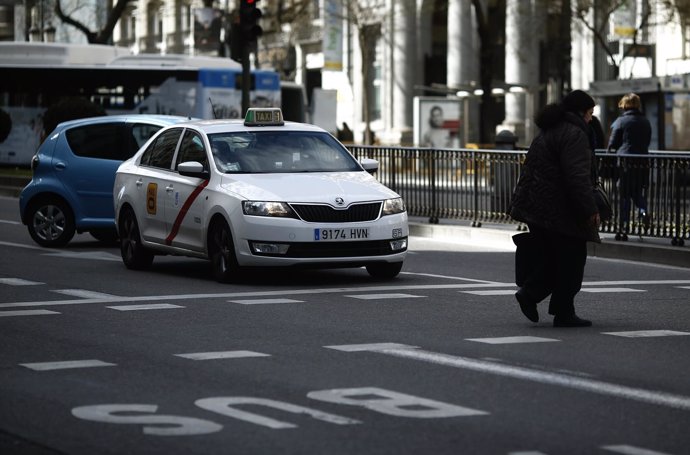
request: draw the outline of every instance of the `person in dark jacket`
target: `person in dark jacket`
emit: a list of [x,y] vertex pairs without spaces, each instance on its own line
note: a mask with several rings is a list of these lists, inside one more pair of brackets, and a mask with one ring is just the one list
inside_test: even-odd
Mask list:
[[575,313],[574,299],[581,287],[587,255],[586,241],[600,242],[598,231],[600,220],[593,193],[594,164],[588,124],[592,116],[595,102],[585,91],[575,90],[567,95],[560,104],[549,104],[536,116],[535,123],[541,130],[530,146],[522,171],[514,192],[509,213],[513,219],[526,223],[529,228],[532,248],[529,253],[538,257],[537,265],[528,272],[516,295],[521,311],[530,321],[539,322],[537,304],[550,295],[549,314],[554,315],[553,323],[554,327],[576,327],[591,326],[591,321],[579,318]]
[[[641,102],[639,96],[633,92],[622,97],[618,105],[623,113],[612,123],[608,147],[608,151],[616,151],[617,155],[626,154],[648,155],[649,151],[649,145],[651,141],[651,124],[641,111]],[[629,159],[621,158],[619,173],[620,211],[620,221],[617,239],[626,234],[629,227],[631,200],[637,208],[639,218],[645,229],[649,228],[650,218],[648,214],[645,190],[648,185],[649,177],[648,163],[646,159]]]

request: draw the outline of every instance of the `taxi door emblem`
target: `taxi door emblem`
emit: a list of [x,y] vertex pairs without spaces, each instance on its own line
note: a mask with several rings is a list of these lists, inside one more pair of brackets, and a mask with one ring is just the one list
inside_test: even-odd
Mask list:
[[343,206],[345,202],[343,198],[342,197],[339,197],[335,198],[335,203],[339,206]]

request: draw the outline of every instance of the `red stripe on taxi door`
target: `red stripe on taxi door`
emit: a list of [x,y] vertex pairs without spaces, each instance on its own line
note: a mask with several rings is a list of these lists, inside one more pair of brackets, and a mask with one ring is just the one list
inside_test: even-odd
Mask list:
[[172,229],[165,241],[166,245],[170,245],[178,233],[181,224],[188,211],[192,204],[201,192],[208,184],[210,180],[204,180],[201,184],[197,186],[184,203],[178,214],[172,227]]

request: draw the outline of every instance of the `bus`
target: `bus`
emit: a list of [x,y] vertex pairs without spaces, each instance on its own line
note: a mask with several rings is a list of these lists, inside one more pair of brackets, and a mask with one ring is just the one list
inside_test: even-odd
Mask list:
[[[129,49],[115,46],[54,43],[0,42],[0,165],[28,166],[43,137],[43,114],[47,108],[66,98],[81,97],[102,106],[108,115],[124,113],[171,114],[200,118],[239,118],[241,114],[241,87],[242,69],[240,64],[227,58],[183,55],[132,54]],[[283,107],[286,120],[306,121],[306,98],[295,84],[282,84],[277,72],[269,70],[252,70],[251,75],[250,105],[254,107]],[[289,106],[282,106],[282,97],[292,100]]]

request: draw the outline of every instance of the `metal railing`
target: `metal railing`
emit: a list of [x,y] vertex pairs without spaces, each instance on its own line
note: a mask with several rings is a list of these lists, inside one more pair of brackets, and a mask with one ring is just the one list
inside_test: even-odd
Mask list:
[[[348,147],[356,158],[371,158],[379,161],[378,180],[404,197],[410,216],[428,217],[430,223],[438,223],[439,219],[457,219],[468,220],[478,227],[485,223],[504,223],[521,225],[506,213],[526,154],[524,150],[439,149],[367,146],[352,145]],[[683,245],[690,237],[690,152],[652,152],[648,155],[616,155],[597,150],[597,164],[604,187],[610,196],[613,208],[613,218],[600,227],[601,232],[616,233],[618,238],[625,238],[629,235],[669,238],[673,245]],[[649,223],[640,217],[632,189],[638,185],[644,186],[643,195],[646,200]]]

